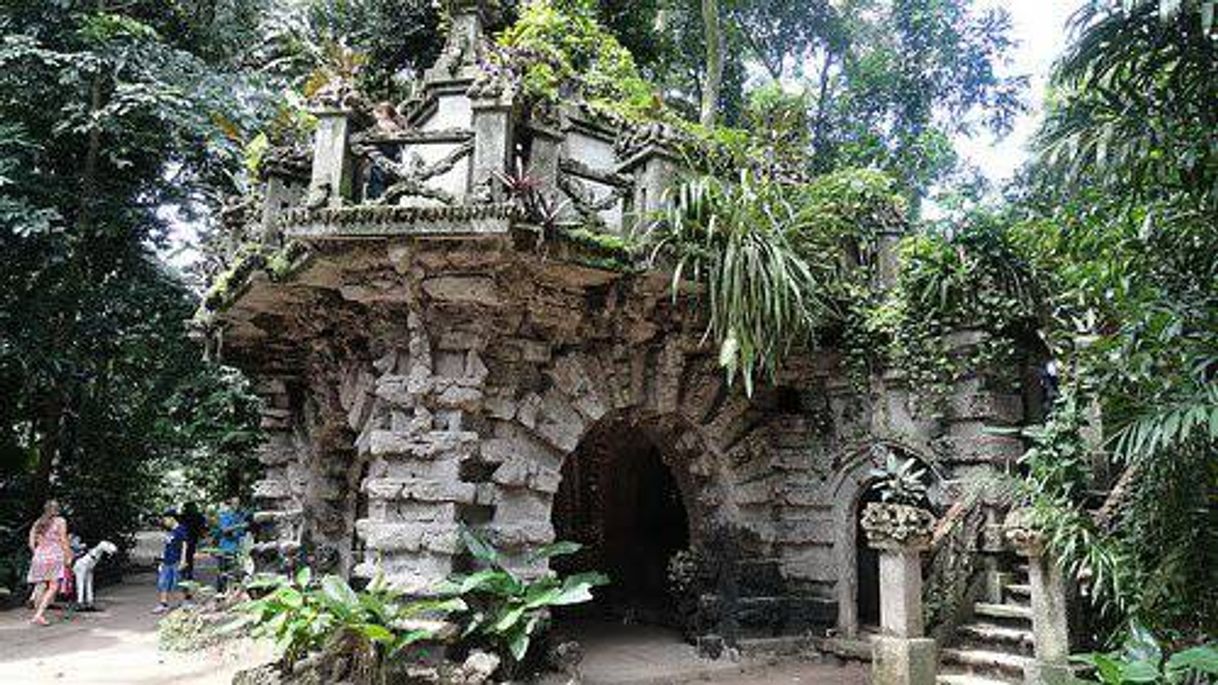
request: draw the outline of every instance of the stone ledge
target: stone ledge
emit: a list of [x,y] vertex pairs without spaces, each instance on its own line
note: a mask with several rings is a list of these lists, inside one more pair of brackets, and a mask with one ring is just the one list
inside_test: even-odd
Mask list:
[[287,237],[305,240],[338,240],[387,238],[408,236],[421,237],[474,237],[482,235],[509,235],[512,222],[518,217],[518,211],[513,204],[473,205],[421,207],[366,205],[332,208],[291,210],[285,213],[277,222]]

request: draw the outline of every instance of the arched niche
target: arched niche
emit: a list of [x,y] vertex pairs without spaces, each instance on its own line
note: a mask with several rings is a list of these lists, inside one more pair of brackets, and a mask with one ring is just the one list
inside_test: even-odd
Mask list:
[[857,636],[860,629],[859,602],[860,583],[858,550],[863,541],[859,539],[858,518],[867,501],[869,491],[875,479],[873,471],[884,466],[886,455],[891,450],[901,459],[914,458],[925,467],[934,479],[933,460],[927,458],[925,454],[907,445],[893,441],[880,440],[850,450],[850,455],[831,481],[829,491],[834,504],[833,521],[836,534],[834,545],[838,575],[836,586],[836,595],[838,610],[837,628],[840,635],[850,638]]

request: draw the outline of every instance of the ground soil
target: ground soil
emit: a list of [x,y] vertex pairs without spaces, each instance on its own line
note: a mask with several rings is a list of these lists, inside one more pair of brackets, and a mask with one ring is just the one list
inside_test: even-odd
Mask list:
[[253,644],[244,645],[242,649],[209,650],[198,654],[171,653],[159,651],[156,629],[158,618],[149,612],[155,605],[155,579],[151,574],[130,576],[124,584],[97,589],[97,603],[102,610],[94,613],[75,613],[53,609],[47,613],[52,625],[45,627],[32,625],[28,621],[31,611],[23,608],[0,612],[0,683],[18,685],[48,683],[102,685],[227,685],[236,671],[259,663],[267,657],[265,649]]
[[[157,647],[157,617],[149,613],[155,602],[154,577],[146,574],[131,577],[121,585],[98,589],[98,605],[104,610],[94,613],[48,612],[53,624],[42,628],[28,623],[29,611],[23,608],[0,612],[0,683],[16,685],[62,684],[99,685],[228,685],[234,672],[269,660],[269,648],[247,642],[193,654],[163,652]],[[581,670],[586,684],[657,685],[672,683],[704,683],[718,685],[771,685],[788,684],[863,685],[869,681],[865,667],[807,658],[793,658],[776,663],[763,659],[707,661],[699,658],[670,631],[639,626],[598,626],[579,637],[585,654]]]

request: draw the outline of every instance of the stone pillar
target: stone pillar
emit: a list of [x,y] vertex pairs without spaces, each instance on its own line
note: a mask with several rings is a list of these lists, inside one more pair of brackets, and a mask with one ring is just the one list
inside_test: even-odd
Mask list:
[[1008,515],[1005,525],[1006,537],[1018,554],[1027,559],[1031,601],[1034,647],[1034,660],[1025,667],[1025,682],[1029,685],[1055,685],[1075,682],[1069,665],[1070,643],[1067,585],[1062,570],[1045,548],[1043,535],[1032,528],[1026,510],[1015,510]]
[[875,283],[881,289],[888,289],[895,285],[900,270],[899,245],[903,233],[897,231],[885,230],[879,233],[877,237]]
[[472,100],[474,140],[473,161],[470,182],[470,199],[475,202],[495,202],[503,199],[503,189],[497,179],[497,174],[505,173],[511,168],[513,151],[513,118],[512,114],[513,100],[511,92],[493,86],[475,94],[479,96]]
[[253,552],[262,567],[276,571],[284,555],[292,555],[299,547],[303,517],[302,493],[304,480],[298,445],[293,434],[296,418],[288,383],[295,380],[287,377],[265,376],[257,380],[255,391],[264,400],[261,415],[261,427],[265,433],[265,441],[258,447],[257,456],[263,470],[261,479],[255,483],[253,496],[255,509],[253,519],[257,526],[257,538]]
[[881,624],[884,634],[904,638],[920,637],[923,633],[921,554],[927,547],[923,546],[892,544],[878,545],[880,552],[879,566],[881,595]]
[[928,548],[935,519],[928,511],[913,506],[873,502],[864,510],[862,524],[871,546],[880,552],[880,577],[881,635],[872,641],[872,685],[933,685],[936,679],[938,654],[936,640],[922,636],[924,628],[922,600],[921,553]]
[[623,230],[630,228],[632,222],[646,221],[662,208],[666,191],[676,179],[679,159],[674,151],[676,134],[663,124],[653,124],[639,129],[618,144],[617,155],[622,160],[618,167],[618,173],[634,175],[634,187],[629,209],[630,216],[623,222]]
[[339,207],[351,196],[353,181],[353,163],[348,143],[351,123],[349,110],[339,107],[316,108],[313,112],[318,121],[314,139],[314,151],[311,176],[307,202],[311,208],[326,207]]
[[558,193],[558,172],[562,135],[560,131],[546,125],[534,123],[532,127],[532,139],[529,155],[529,161],[528,174],[539,182],[542,193]]

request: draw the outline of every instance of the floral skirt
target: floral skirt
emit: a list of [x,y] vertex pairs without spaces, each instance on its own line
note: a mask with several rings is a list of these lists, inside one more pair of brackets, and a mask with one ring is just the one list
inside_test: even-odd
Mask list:
[[34,553],[27,578],[28,583],[34,584],[61,580],[64,574],[65,560],[62,550],[55,548],[39,548]]

